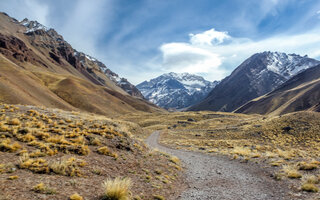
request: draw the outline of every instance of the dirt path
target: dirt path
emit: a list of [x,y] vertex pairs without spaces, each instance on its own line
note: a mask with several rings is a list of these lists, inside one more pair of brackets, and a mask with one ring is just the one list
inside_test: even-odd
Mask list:
[[156,148],[162,151],[179,157],[186,169],[186,177],[189,188],[180,195],[179,199],[188,200],[211,200],[215,199],[220,200],[272,200],[295,199],[288,196],[289,189],[272,179],[268,173],[256,165],[248,163],[242,163],[222,157],[208,155],[200,153],[181,150],[176,150],[159,145],[158,140],[160,132],[156,131],[145,142],[152,148]]

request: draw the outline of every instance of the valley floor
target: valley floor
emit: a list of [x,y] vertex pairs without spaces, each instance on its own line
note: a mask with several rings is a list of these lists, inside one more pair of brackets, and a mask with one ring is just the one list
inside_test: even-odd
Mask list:
[[[123,117],[127,120],[135,122],[150,134],[157,130],[161,131],[159,142],[164,145],[173,149],[184,150],[201,153],[203,154],[195,154],[197,157],[203,157],[199,155],[210,155],[213,163],[210,161],[199,161],[196,159],[192,160],[202,173],[207,175],[199,175],[200,178],[205,177],[210,180],[211,174],[215,169],[226,168],[228,175],[228,167],[235,169],[229,171],[232,174],[237,174],[238,170],[247,165],[248,172],[243,172],[246,176],[253,177],[260,179],[263,173],[256,173],[257,177],[251,174],[255,171],[255,166],[261,169],[260,172],[265,172],[268,179],[274,179],[274,185],[280,186],[277,190],[286,192],[284,196],[278,195],[280,193],[274,192],[275,196],[270,199],[303,199],[310,200],[319,199],[320,175],[320,113],[314,112],[299,112],[278,116],[247,115],[241,114],[217,112],[202,112],[178,112],[163,114],[130,115]],[[187,177],[194,176],[189,174],[193,167],[188,165],[189,160],[182,155],[177,155],[184,161],[187,168]],[[220,191],[222,194],[228,189],[228,183],[217,181],[219,178],[215,177],[218,184],[227,185]],[[222,155],[224,158],[222,167],[214,162],[218,162]],[[190,185],[196,184],[198,180],[189,180]],[[149,134],[139,135],[143,139],[147,138]],[[265,186],[267,191],[273,189],[268,187],[268,180]],[[242,199],[242,192],[238,192],[238,199]],[[251,183],[246,182],[243,186],[243,190]],[[239,169],[231,167],[237,162]],[[252,199],[265,199],[260,196]],[[254,184],[256,179],[252,179]],[[155,137],[153,134],[151,138]]]
[[205,199],[212,200],[233,200],[237,199],[246,200],[250,199],[261,200],[285,199],[292,200],[301,198],[296,198],[289,194],[290,192],[289,188],[288,188],[270,177],[268,173],[255,164],[251,164],[241,163],[234,160],[232,161],[227,158],[219,156],[213,156],[191,151],[172,149],[159,144],[158,141],[160,133],[161,132],[157,131],[147,138],[146,143],[151,147],[156,148],[167,153],[171,154],[180,158],[186,168],[186,175],[188,184],[188,188],[180,195],[178,199],[187,200],[201,200]]
[[[300,112],[279,116],[246,115],[242,114],[210,112],[140,113],[131,113],[116,119],[83,112],[74,112],[31,106],[0,104],[0,199],[67,199],[77,193],[85,199],[96,200],[106,198],[106,189],[103,185],[104,181],[128,178],[132,179],[131,197],[138,200],[143,199],[235,199],[303,199],[310,200],[319,199],[320,173],[320,113],[310,112]],[[160,150],[152,150],[143,143],[147,139],[147,145]]]

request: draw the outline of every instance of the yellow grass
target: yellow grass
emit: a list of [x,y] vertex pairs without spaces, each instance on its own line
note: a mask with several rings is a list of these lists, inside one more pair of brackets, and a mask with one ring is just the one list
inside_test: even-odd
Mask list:
[[104,146],[105,147],[101,147],[97,149],[97,152],[100,154],[107,155],[115,158],[119,158],[118,157],[117,153],[113,152],[110,151],[108,147]]
[[81,172],[79,167],[83,166],[82,161],[80,160],[75,159],[74,157],[70,157],[69,159],[63,159],[59,161],[57,161],[51,162],[49,166],[52,171],[57,174],[68,176],[81,176]]
[[284,167],[283,165],[283,172],[285,172],[288,178],[296,179],[297,178],[301,178],[302,176],[302,174],[298,171],[296,166],[289,165],[285,165]]
[[9,125],[19,125],[20,124],[20,120],[16,118],[14,118],[7,121],[8,126]]
[[301,190],[309,192],[315,192],[315,193],[319,191],[319,189],[315,184],[311,183],[304,183],[303,185],[302,183]]
[[114,200],[129,200],[131,195],[130,196],[131,179],[129,178],[121,179],[117,177],[118,178],[112,179],[114,180],[109,179],[105,181],[103,185],[104,187],[105,192],[105,196],[107,199]]
[[83,200],[83,197],[81,196],[77,193],[76,193],[72,195],[68,198],[71,200]]
[[173,163],[178,165],[180,162],[179,158],[175,156],[171,156],[170,159],[171,163],[172,161]]

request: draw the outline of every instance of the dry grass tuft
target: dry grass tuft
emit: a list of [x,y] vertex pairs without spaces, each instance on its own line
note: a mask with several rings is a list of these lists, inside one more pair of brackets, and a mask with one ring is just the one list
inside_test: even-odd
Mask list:
[[153,199],[156,200],[165,200],[165,198],[163,196],[159,195],[153,195]]
[[4,151],[13,152],[18,151],[16,150],[21,149],[21,145],[20,144],[16,142],[12,143],[10,139],[8,138],[9,139],[5,139],[1,141],[0,146],[0,151]]
[[319,189],[315,184],[311,183],[303,183],[301,187],[301,190],[309,192],[315,192],[315,193],[319,191]]
[[24,169],[28,169],[33,172],[38,173],[49,173],[50,170],[49,169],[48,164],[46,160],[41,158],[33,159],[32,160],[29,156],[29,154],[25,153],[20,157],[20,161],[19,168]]
[[68,198],[71,200],[83,200],[83,197],[81,196],[77,193],[76,193],[72,195]]
[[8,120],[7,123],[9,125],[19,125],[21,123],[19,119],[15,118]]
[[56,192],[56,190],[48,187],[46,186],[45,185],[45,184],[41,182],[41,183],[38,184],[33,187],[32,190],[37,193],[46,194],[55,194]]
[[115,158],[119,158],[118,157],[117,153],[113,152],[110,151],[108,147],[104,146],[105,147],[98,148],[97,151],[99,154],[107,155]]
[[283,168],[283,172],[286,173],[287,177],[292,179],[301,178],[302,176],[302,174],[298,171],[296,166],[288,165],[284,165]]
[[180,162],[179,158],[175,156],[171,156],[169,160],[173,163],[177,165],[180,163]]
[[105,198],[108,200],[129,200],[131,195],[130,196],[131,179],[129,178],[121,179],[117,177],[113,180],[109,179],[108,180],[104,182],[103,187],[104,185],[105,194]]
[[10,176],[9,175],[8,180],[14,180],[19,178],[19,176],[15,176],[17,175],[13,176]]
[[246,147],[240,147],[238,146],[233,149],[233,153],[240,156],[250,156],[252,152],[251,149],[250,149]]
[[299,166],[299,170],[313,170],[318,168],[318,165],[314,163],[301,162],[297,165]]
[[70,159],[64,159],[60,161],[57,161],[50,163],[49,167],[54,173],[66,176],[80,176],[82,175],[80,170],[79,167],[84,166],[84,162],[73,157],[68,158]]

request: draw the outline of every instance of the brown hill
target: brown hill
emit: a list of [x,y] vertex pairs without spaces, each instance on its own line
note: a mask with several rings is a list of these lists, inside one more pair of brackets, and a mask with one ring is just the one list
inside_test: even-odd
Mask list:
[[253,100],[238,108],[235,112],[240,113],[250,113],[269,114],[276,115],[298,111],[307,110],[320,111],[320,64],[297,75],[290,79],[275,90],[265,95]]
[[[42,25],[34,21],[23,20],[21,23],[10,17],[4,13],[0,13],[0,102],[6,103],[23,104],[30,104],[39,106],[54,107],[70,110],[82,110],[107,115],[113,115],[139,111],[148,112],[159,111],[159,108],[143,100],[141,93],[131,84],[121,79],[121,84],[114,80],[120,78],[99,61],[83,53],[77,51],[68,43],[53,29],[42,28]],[[128,87],[130,90],[131,95],[126,92]],[[125,89],[121,88],[123,84]]]

